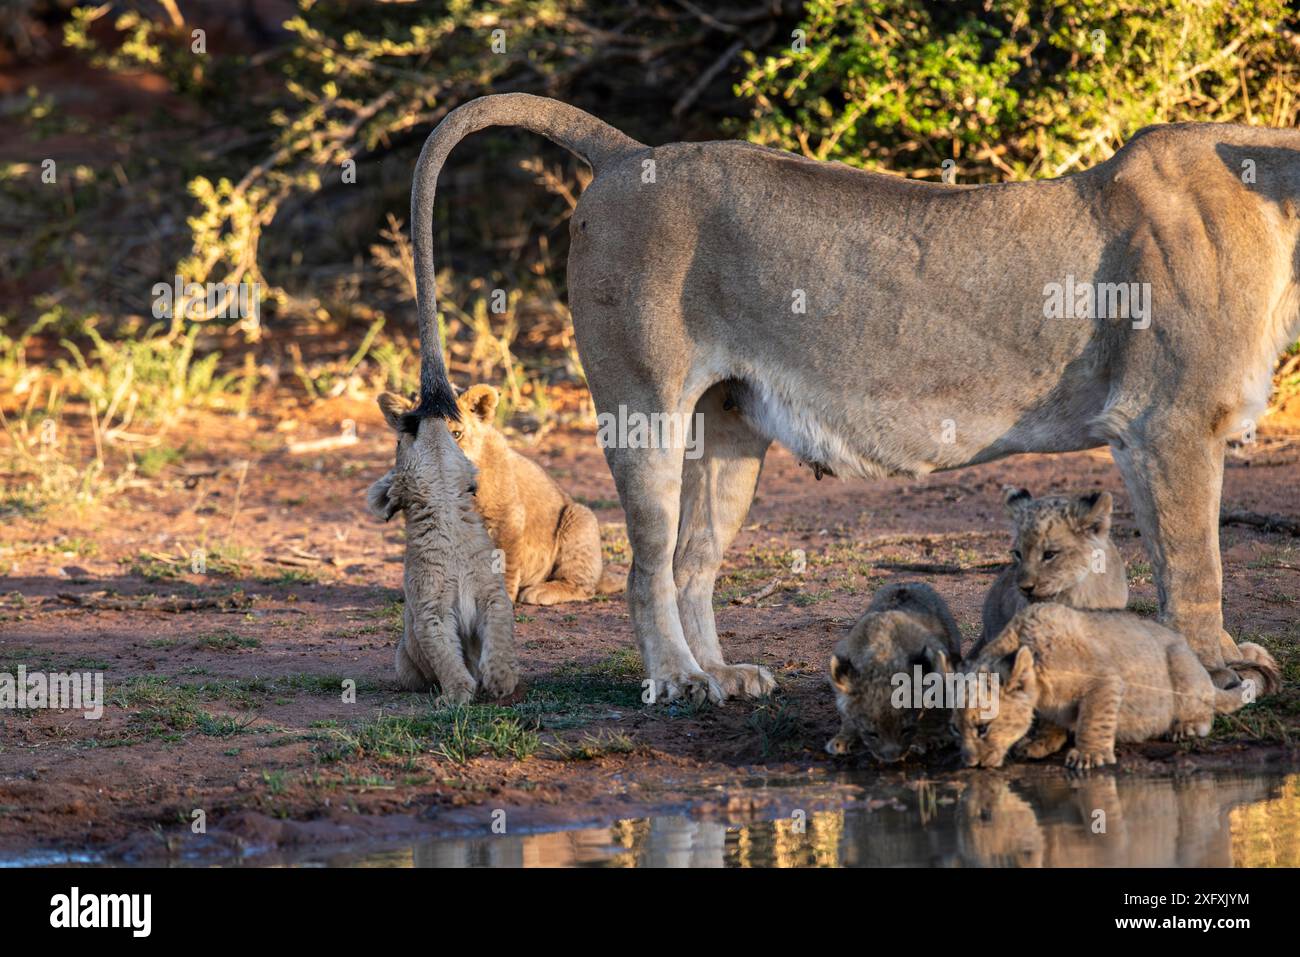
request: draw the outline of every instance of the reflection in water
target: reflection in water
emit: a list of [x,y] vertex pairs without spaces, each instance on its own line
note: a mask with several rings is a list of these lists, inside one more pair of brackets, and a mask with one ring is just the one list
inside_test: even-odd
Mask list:
[[434,840],[357,860],[342,856],[327,862],[377,866],[480,867],[612,866],[617,867],[1009,866],[1159,867],[1300,866],[1300,775],[1199,774],[1186,777],[1065,776],[1010,782],[995,775],[871,790],[871,800],[839,810],[809,813],[801,828],[792,818],[733,826],[681,816],[663,816],[619,821],[611,826],[532,834]]

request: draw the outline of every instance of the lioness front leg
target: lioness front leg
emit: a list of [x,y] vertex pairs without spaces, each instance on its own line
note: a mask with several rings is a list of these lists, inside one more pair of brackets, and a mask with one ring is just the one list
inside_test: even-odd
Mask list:
[[1114,752],[1115,736],[1118,724],[1118,713],[1124,689],[1124,682],[1117,675],[1099,679],[1080,701],[1075,733],[1075,747],[1068,752],[1065,761],[1067,767],[1083,770],[1117,762]]
[[726,664],[717,634],[713,606],[714,584],[725,550],[729,547],[749,511],[768,443],[752,431],[735,410],[725,408],[727,389],[725,382],[709,389],[695,407],[703,422],[698,442],[684,459],[679,531],[673,565],[679,611],[687,643],[702,667],[720,684],[728,697],[761,697],[775,689],[775,681],[767,669],[753,664]]
[[614,475],[626,516],[632,560],[627,587],[629,611],[641,656],[654,687],[654,701],[670,701],[683,697],[720,703],[726,698],[719,683],[700,667],[685,639],[677,606],[672,563],[678,519],[681,478],[682,449],[605,448],[607,459]]
[[1201,428],[1177,427],[1153,421],[1130,430],[1121,444],[1112,445],[1112,452],[1130,494],[1135,514],[1151,561],[1158,592],[1161,621],[1184,636],[1218,687],[1236,685],[1238,677],[1225,667],[1225,658],[1239,659],[1238,649],[1223,627],[1221,562],[1218,531],[1224,448],[1223,440],[1214,438],[1208,420]]

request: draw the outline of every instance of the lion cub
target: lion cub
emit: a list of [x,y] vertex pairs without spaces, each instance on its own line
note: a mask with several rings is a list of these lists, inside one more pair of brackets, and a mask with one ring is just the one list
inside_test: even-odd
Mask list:
[[458,398],[461,423],[450,423],[452,437],[480,473],[476,501],[493,541],[504,552],[506,590],[511,600],[528,604],[545,605],[589,599],[598,592],[606,595],[623,591],[626,577],[603,564],[598,520],[590,509],[572,499],[535,463],[510,448],[502,434],[492,425],[499,399],[496,389],[479,383]]
[[1113,500],[1109,492],[1094,492],[1072,497],[1048,497],[1036,499],[1025,489],[1008,486],[1004,490],[1004,504],[1014,526],[1013,564],[996,579],[983,604],[981,635],[971,652],[972,657],[1001,632],[1015,614],[1032,602],[1050,601],[1076,608],[1103,609],[1124,609],[1129,598],[1124,560],[1109,537]]
[[[1036,713],[1059,733],[1039,738],[1030,757],[1043,757],[1063,747],[1067,728],[1074,730],[1075,746],[1066,754],[1066,767],[1085,769],[1115,763],[1114,742],[1138,742],[1166,734],[1176,739],[1208,735],[1215,713],[1232,713],[1253,700],[1256,687],[1253,679],[1231,690],[1218,689],[1181,634],[1127,612],[1078,610],[1051,602],[1027,606],[968,664],[973,673],[998,675],[998,706],[994,709],[965,708],[953,712],[954,729],[960,737],[963,759],[968,766],[1000,767],[1009,749],[1027,733]],[[1258,644],[1242,643],[1241,653],[1275,684],[1278,678],[1276,661]]]
[[420,419],[417,436],[401,430],[401,417],[411,406],[388,392],[378,399],[386,420],[398,435],[395,467],[370,487],[366,500],[372,513],[386,521],[400,510],[406,514],[406,551],[404,565],[404,631],[396,652],[396,672],[403,688],[420,691],[435,683],[440,687],[439,705],[467,703],[480,685],[492,698],[510,694],[518,683],[513,636],[514,613],[499,574],[493,567],[493,545],[474,506],[475,469],[457,447],[444,420],[432,417]]
[[842,722],[840,730],[824,747],[832,755],[849,753],[859,738],[877,760],[895,763],[915,748],[911,742],[924,709],[894,707],[893,677],[899,673],[912,677],[916,665],[925,673],[948,673],[960,657],[961,634],[944,600],[929,586],[922,583],[898,583],[881,588],[848,634],[836,644],[830,663],[830,677]]

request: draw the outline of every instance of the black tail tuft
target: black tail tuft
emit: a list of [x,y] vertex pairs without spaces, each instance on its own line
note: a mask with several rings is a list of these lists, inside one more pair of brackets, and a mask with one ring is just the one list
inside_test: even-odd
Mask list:
[[401,430],[415,436],[418,432],[419,424],[422,419],[431,417],[440,418],[450,421],[459,422],[461,417],[454,393],[449,382],[445,379],[432,387],[422,388],[418,406],[402,416]]

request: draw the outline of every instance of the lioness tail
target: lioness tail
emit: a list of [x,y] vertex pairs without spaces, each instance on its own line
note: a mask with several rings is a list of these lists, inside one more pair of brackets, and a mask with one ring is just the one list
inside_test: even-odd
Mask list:
[[1226,666],[1244,678],[1250,678],[1255,681],[1257,694],[1261,696],[1272,694],[1280,690],[1282,682],[1280,669],[1276,661],[1266,649],[1254,642],[1244,642],[1237,645],[1242,657],[1238,660],[1226,662]]
[[599,173],[602,165],[645,146],[582,110],[552,99],[517,93],[486,96],[471,101],[450,112],[427,138],[414,171],[411,204],[411,229],[416,280],[421,359],[420,396],[418,406],[404,417],[403,427],[414,434],[420,419],[432,416],[458,421],[460,416],[442,356],[436,328],[436,285],[432,246],[433,209],[438,175],[449,153],[460,140],[472,133],[490,126],[518,126],[536,132],[570,150]]

